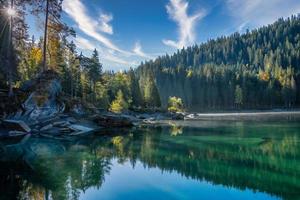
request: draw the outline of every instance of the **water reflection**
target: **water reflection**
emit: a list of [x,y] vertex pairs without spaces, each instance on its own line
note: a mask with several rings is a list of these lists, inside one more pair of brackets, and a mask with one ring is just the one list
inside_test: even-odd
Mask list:
[[[296,123],[284,123],[280,126],[270,123],[242,123],[220,124],[200,126],[198,122],[196,126],[177,124],[167,126],[143,128],[124,131],[120,134],[114,133],[112,137],[95,136],[70,142],[36,138],[30,138],[25,144],[8,146],[1,149],[0,178],[0,199],[79,199],[81,195],[91,189],[100,190],[113,169],[118,165],[125,166],[129,163],[131,168],[138,163],[147,168],[154,168],[169,174],[179,174],[186,178],[195,180],[199,184],[204,181],[217,186],[234,188],[241,192],[248,190],[262,192],[284,199],[295,199],[299,197],[300,185],[300,150],[299,143],[300,125]],[[139,177],[143,177],[144,172],[140,172]],[[117,185],[114,192],[118,193]],[[136,181],[133,176],[131,181]],[[160,180],[156,180],[158,185]]]

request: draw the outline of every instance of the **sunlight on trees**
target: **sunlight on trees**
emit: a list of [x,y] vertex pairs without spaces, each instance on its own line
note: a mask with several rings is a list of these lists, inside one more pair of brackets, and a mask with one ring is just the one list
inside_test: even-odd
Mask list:
[[183,103],[181,98],[175,97],[169,97],[168,106],[168,111],[171,112],[183,112],[184,110],[184,108]]
[[113,101],[110,107],[110,111],[117,113],[120,113],[127,110],[129,106],[128,107],[128,103],[124,100],[123,94],[121,90],[120,89],[117,93],[116,99]]

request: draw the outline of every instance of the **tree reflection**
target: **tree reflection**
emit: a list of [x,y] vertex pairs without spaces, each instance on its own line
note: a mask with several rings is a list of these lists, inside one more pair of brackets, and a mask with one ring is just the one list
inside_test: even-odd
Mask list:
[[[199,129],[196,135],[194,130],[184,127],[175,127],[182,133],[175,137],[171,136],[174,131],[174,127],[145,128],[124,132],[120,135],[115,134],[111,137],[93,137],[74,142],[62,142],[38,139],[30,139],[27,144],[12,151],[14,160],[9,162],[9,151],[6,151],[1,160],[1,188],[7,188],[0,192],[15,194],[20,199],[42,199],[47,196],[51,199],[78,199],[81,193],[92,187],[100,189],[112,166],[112,160],[116,158],[121,164],[128,160],[134,166],[137,161],[141,161],[146,167],[157,167],[164,171],[171,172],[175,171],[186,177],[237,188],[243,190],[247,188],[271,194],[286,199],[295,199],[300,191],[300,178],[299,163],[300,151],[297,133],[283,132],[280,138],[275,134],[271,137],[262,138],[255,134],[247,135],[248,129],[243,127],[243,139],[227,134],[219,137],[217,129],[210,131],[210,134],[203,134],[209,129]],[[15,153],[19,151],[19,159],[15,159]],[[13,182],[10,186],[7,182]]]

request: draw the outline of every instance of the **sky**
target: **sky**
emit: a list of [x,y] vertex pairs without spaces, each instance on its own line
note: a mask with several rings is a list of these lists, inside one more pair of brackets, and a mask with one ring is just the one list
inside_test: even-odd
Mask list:
[[84,55],[90,56],[95,47],[99,52],[101,61],[105,70],[112,70],[116,71],[123,70],[138,66],[143,61],[153,59],[159,56],[167,53],[171,54],[184,47],[205,42],[210,39],[229,35],[235,32],[244,33],[247,29],[251,30],[272,23],[281,17],[285,18],[295,14],[300,13],[300,0],[63,0],[63,21],[75,29],[77,37],[69,40],[74,40],[79,52],[83,52]]

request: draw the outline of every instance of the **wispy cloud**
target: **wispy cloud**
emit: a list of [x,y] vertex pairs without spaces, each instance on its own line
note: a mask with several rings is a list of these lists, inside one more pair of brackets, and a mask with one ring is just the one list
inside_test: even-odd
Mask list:
[[[78,29],[82,32],[89,37],[84,37],[82,34],[75,39],[75,43],[81,50],[88,51],[95,50],[95,46],[99,50],[101,59],[105,65],[112,66],[123,65],[123,67],[136,66],[137,64],[137,60],[140,61],[145,58],[150,59],[152,57],[144,52],[143,51],[140,43],[136,43],[134,49],[131,51],[127,51],[122,49],[118,46],[113,43],[108,37],[108,35],[113,35],[114,33],[111,23],[113,19],[113,14],[106,14],[101,12],[98,19],[94,18],[88,14],[87,8],[85,6],[80,0],[63,0],[63,9],[72,19],[76,24]],[[135,61],[131,58],[134,57]]]
[[98,21],[100,21],[99,25],[100,23],[100,27],[99,29],[103,32],[110,34],[113,34],[113,27],[109,24],[113,19],[113,18],[112,14],[101,14],[100,16],[100,20]]
[[104,52],[102,52],[103,58],[104,60],[119,64],[127,66],[135,66],[136,64],[135,62],[131,62],[116,56],[112,54],[108,54]]
[[90,51],[95,49],[96,48],[95,45],[88,40],[82,37],[78,36],[74,39],[76,40],[74,41],[76,45],[79,49],[86,50],[90,50]]
[[110,62],[111,63],[124,65],[129,66],[133,66],[137,63],[128,61],[122,58],[117,56],[115,51],[111,50],[104,50],[98,45],[94,45],[96,44],[80,36],[77,36],[74,41],[77,47],[81,50],[86,51],[84,50],[90,51],[94,51],[92,50],[96,49],[99,51],[99,55],[101,60]]
[[233,17],[235,17],[238,29],[242,30],[246,27],[252,28],[272,23],[281,17],[288,17],[292,15],[292,14],[296,14],[300,12],[300,4],[299,0],[242,0],[244,1],[238,0],[226,0],[226,4],[229,12]]
[[178,41],[168,40],[163,40],[163,43],[166,45],[177,48],[182,48],[191,44],[195,43],[195,28],[196,22],[203,18],[206,14],[205,10],[198,11],[194,14],[190,16],[188,13],[189,3],[185,0],[170,0],[166,7],[168,13],[171,19],[177,23],[178,27],[179,36]]
[[140,43],[141,42],[136,42],[134,47],[133,50],[134,53],[139,56],[147,59],[152,59],[153,57],[149,55],[144,52],[143,53],[142,47]]
[[[93,19],[88,15],[87,14],[85,6],[79,1],[81,0],[66,0],[64,1],[63,2],[63,9],[77,24],[79,29],[86,34],[91,37],[95,39],[106,47],[122,53],[129,53],[127,52],[122,50],[106,37],[100,33],[97,29],[98,26],[99,28],[99,22]],[[112,28],[108,24],[108,22],[112,19],[104,15],[102,15],[102,21],[100,19],[100,30],[106,33],[112,33]],[[104,23],[105,26],[103,26]],[[101,25],[102,22],[102,26]]]

